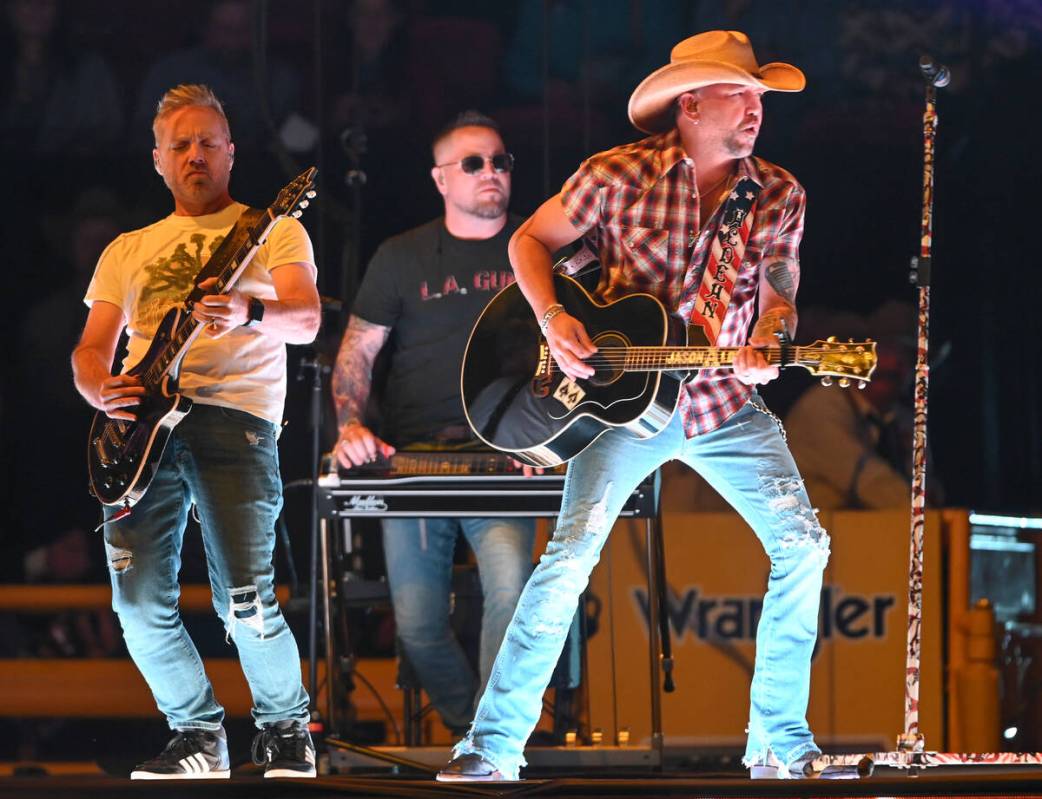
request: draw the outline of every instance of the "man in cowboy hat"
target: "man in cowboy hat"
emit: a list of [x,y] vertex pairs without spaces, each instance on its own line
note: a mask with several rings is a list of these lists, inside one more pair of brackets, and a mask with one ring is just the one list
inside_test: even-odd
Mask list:
[[754,778],[818,776],[813,764],[819,752],[806,722],[811,654],[816,640],[819,595],[830,543],[812,508],[778,422],[754,390],[779,374],[762,350],[796,328],[795,294],[799,278],[798,247],[803,230],[805,191],[789,172],[751,155],[761,124],[764,91],[800,91],[806,82],[800,70],[781,62],[758,66],[747,36],[735,31],[712,31],[688,38],[672,49],[671,62],[645,79],[630,96],[629,117],[649,138],[594,155],[512,237],[509,254],[520,286],[542,328],[557,365],[580,387],[595,371],[585,360],[598,350],[581,323],[556,302],[550,253],[582,236],[598,250],[602,270],[596,295],[604,302],[638,291],[650,293],[704,334],[710,343],[739,348],[732,369],[702,371],[681,389],[678,410],[666,428],[652,439],[638,439],[621,428],[606,432],[572,461],[556,530],[521,597],[467,736],[454,749],[454,760],[437,776],[440,781],[517,780],[524,745],[539,718],[543,693],[554,668],[579,597],[623,502],[642,478],[668,460],[678,458],[701,473],[744,517],[761,541],[772,563],[759,624],[745,762]]

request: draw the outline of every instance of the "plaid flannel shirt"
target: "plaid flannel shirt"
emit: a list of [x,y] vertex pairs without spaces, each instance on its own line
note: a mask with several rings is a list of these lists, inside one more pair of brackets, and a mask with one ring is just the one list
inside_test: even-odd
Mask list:
[[[683,149],[676,129],[590,156],[564,184],[561,193],[565,214],[598,253],[602,270],[596,294],[605,303],[635,292],[648,292],[681,317],[689,320],[713,237],[723,217],[720,206],[701,231],[695,165]],[[805,209],[805,191],[790,173],[762,159],[751,157],[740,160],[735,181],[748,175],[761,186],[752,229],[718,339],[717,346],[745,345],[755,312],[758,283],[762,264],[780,259],[797,260]],[[678,405],[688,438],[717,428],[748,401],[754,389],[741,383],[729,369],[705,370],[687,383]]]

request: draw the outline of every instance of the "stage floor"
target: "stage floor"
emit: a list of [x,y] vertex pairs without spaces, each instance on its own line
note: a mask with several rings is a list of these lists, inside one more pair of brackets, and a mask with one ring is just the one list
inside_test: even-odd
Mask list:
[[1031,767],[944,767],[912,776],[905,772],[881,768],[869,779],[849,781],[749,781],[741,772],[709,774],[672,772],[587,775],[535,775],[517,783],[442,785],[429,778],[390,774],[338,775],[309,780],[264,780],[255,769],[236,770],[230,780],[204,781],[137,782],[96,773],[19,776],[0,777],[0,797],[73,797],[91,799],[105,797],[170,797],[191,795],[192,799],[216,797],[279,797],[287,799],[298,797],[523,797],[528,796],[593,797],[734,797],[742,799],[781,797],[946,797],[950,799],[1001,797],[1042,797],[1042,769]]

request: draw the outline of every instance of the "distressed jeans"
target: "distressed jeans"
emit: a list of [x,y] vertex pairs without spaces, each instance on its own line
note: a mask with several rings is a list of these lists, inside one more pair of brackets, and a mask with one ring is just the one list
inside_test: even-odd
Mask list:
[[[608,431],[570,463],[556,531],[522,593],[468,734],[455,747],[454,756],[476,752],[509,779],[517,779],[519,767],[524,766],[523,749],[541,714],[543,693],[552,674],[578,602],[614,522],[625,501],[641,479],[670,459],[679,459],[698,471],[738,512],[758,536],[771,561],[770,573],[757,633],[755,668],[752,685],[745,765],[765,763],[771,755],[786,766],[817,748],[806,721],[811,657],[816,638],[818,606],[829,541],[814,512],[784,440],[779,422],[756,395],[718,429],[687,439],[677,413],[665,430],[653,438],[640,440],[621,430]],[[733,563],[734,570],[749,568],[746,563]]]
[[[182,541],[190,508],[194,502],[201,525],[214,608],[235,646],[253,698],[253,716],[257,726],[288,719],[308,720],[308,697],[302,683],[298,647],[275,598],[273,559],[275,521],[283,504],[275,424],[239,410],[197,403],[171,434],[158,471],[147,491],[127,518],[105,524],[105,542],[113,593],[113,607],[120,620],[128,650],[173,730],[219,730],[225,711],[217,701],[198,652],[183,625],[178,608]],[[107,520],[118,509],[106,507]]]
[[[494,660],[532,566],[534,523],[531,519],[495,518],[433,518],[419,519],[391,518],[383,521],[384,550],[398,637],[422,685],[447,726],[453,730],[465,730],[473,717],[474,699],[487,681]],[[476,555],[483,599],[479,665],[481,684],[450,625],[453,553],[460,532]]]

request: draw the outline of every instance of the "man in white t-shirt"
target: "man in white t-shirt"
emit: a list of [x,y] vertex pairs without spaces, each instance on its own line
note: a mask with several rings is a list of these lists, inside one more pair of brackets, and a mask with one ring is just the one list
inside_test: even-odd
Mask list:
[[[175,735],[162,753],[133,770],[132,779],[225,778],[230,772],[222,706],[216,701],[198,652],[182,624],[178,610],[180,550],[191,505],[201,524],[215,608],[237,649],[254,700],[253,715],[259,731],[253,746],[254,761],[266,766],[265,777],[314,777],[314,749],[308,731],[308,696],[301,682],[299,650],[274,596],[274,525],[283,502],[276,444],[286,391],[286,343],[309,343],[319,330],[320,310],[312,246],[305,230],[294,218],[279,221],[238,282],[224,294],[206,294],[194,307],[193,316],[206,326],[184,358],[179,386],[195,405],[171,434],[155,477],[128,517],[114,518],[119,508],[105,507],[105,543],[116,609],[128,648]],[[201,269],[247,206],[234,202],[228,190],[235,149],[220,101],[206,85],[180,85],[168,91],[159,103],[154,123],[154,165],[174,198],[174,213],[147,227],[121,235],[102,254],[84,300],[91,310],[72,360],[76,388],[92,406],[113,418],[131,420],[145,390],[138,377],[125,374],[144,355],[166,310],[184,303]],[[110,374],[117,344],[124,327],[130,340],[121,375]],[[213,279],[198,284],[203,291],[214,288]]]

